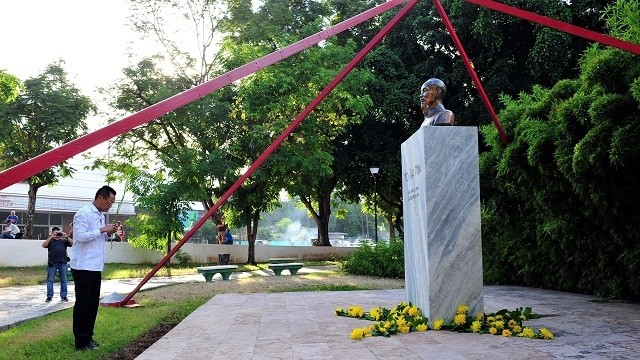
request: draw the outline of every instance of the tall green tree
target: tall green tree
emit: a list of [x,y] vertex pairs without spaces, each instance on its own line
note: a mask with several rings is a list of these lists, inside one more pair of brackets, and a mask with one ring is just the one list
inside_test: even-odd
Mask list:
[[[339,172],[342,177],[339,182],[344,197],[354,201],[364,194],[367,203],[372,204],[372,181],[367,169],[371,165],[379,165],[383,169],[378,181],[379,203],[383,205],[383,216],[393,222],[397,231],[402,234],[402,208],[400,144],[420,127],[422,120],[418,97],[420,84],[432,77],[440,78],[447,84],[448,92],[444,102],[446,107],[456,113],[456,124],[478,126],[490,123],[490,118],[439,16],[430,1],[423,1],[403,20],[365,60],[365,66],[375,74],[367,92],[375,105],[360,124],[356,124],[348,131],[349,137],[344,150],[351,161]],[[578,60],[589,44],[584,40],[517,18],[470,4],[463,0],[442,0],[443,5],[495,108],[499,111],[504,105],[499,102],[501,94],[514,96],[530,89],[536,84],[551,86],[561,79],[575,77],[579,71]],[[537,1],[505,0],[504,3],[545,15],[596,31],[603,30],[604,20],[600,18],[601,12],[610,1],[600,0],[570,1]],[[386,24],[394,14],[391,10],[376,21],[355,29],[353,34],[344,35],[361,41],[360,46],[378,30],[375,25]],[[359,7],[363,2],[341,3],[339,18],[347,18],[363,10]]]
[[[371,105],[370,98],[365,94],[370,75],[367,70],[356,70],[319,106],[307,118],[274,155],[266,167],[272,180],[300,199],[318,225],[318,245],[329,246],[328,227],[331,211],[331,197],[337,183],[337,176],[334,172],[335,142],[346,129],[346,124],[359,122],[362,116]],[[329,39],[321,46],[308,49],[300,54],[264,69],[243,81],[238,89],[238,106],[243,120],[252,123],[251,127],[261,131],[263,149],[286,127],[356,53],[354,41],[340,42]],[[227,62],[229,69],[247,62],[247,53],[256,57],[271,52],[322,30],[328,20],[327,15],[335,13],[328,3],[313,1],[290,1],[272,0],[263,2],[260,8],[253,12],[249,1],[239,2],[243,5],[233,9],[231,18],[227,25],[232,35],[226,38],[225,43],[228,53]],[[273,136],[264,137],[265,133]]]
[[[75,139],[87,130],[85,119],[95,111],[95,107],[87,96],[82,95],[77,87],[68,80],[66,72],[63,67],[64,63],[60,60],[47,66],[43,73],[24,82],[24,87],[16,97],[15,93],[6,99],[15,98],[6,103],[0,102],[0,120],[3,130],[0,134],[0,166],[5,169],[33,158],[56,147]],[[29,198],[25,226],[26,239],[32,237],[36,198],[39,187],[56,184],[60,177],[70,176],[74,169],[68,166],[65,161],[55,166],[30,177],[26,180],[29,185],[28,194]]]
[[[201,202],[206,210],[210,210],[215,203],[264,148],[256,147],[253,140],[263,138],[262,128],[248,127],[230,114],[237,100],[234,86],[229,86],[119,137],[114,144],[117,154],[106,164],[115,170],[124,169],[131,163],[144,164],[151,178],[163,179],[149,187],[131,187],[138,202],[146,204],[159,218],[172,217],[177,219],[187,204],[194,201]],[[110,90],[116,95],[112,105],[123,113],[137,111],[211,79],[225,70],[222,65],[218,42],[222,34],[220,27],[226,15],[226,1],[207,1],[191,0],[175,4],[156,0],[134,1],[132,20],[141,36],[157,41],[161,46],[159,54],[142,60],[124,70],[125,79]],[[253,247],[258,224],[256,214],[271,208],[280,190],[265,185],[264,176],[259,172],[231,199],[223,212],[219,210],[210,219],[215,223],[238,227],[247,225],[250,251],[248,261],[254,264]],[[175,34],[168,30],[172,26],[166,19],[175,17],[187,20],[183,26],[174,26],[182,32]],[[155,194],[180,188],[177,196],[162,197]],[[144,233],[148,235],[156,232],[151,225]],[[163,242],[157,233],[154,241]],[[135,172],[130,182],[135,185]],[[195,43],[195,50],[188,47]],[[179,41],[185,38],[191,41]]]
[[13,101],[19,94],[22,87],[22,83],[19,78],[0,69],[0,103],[8,103]]
[[[637,55],[594,45],[585,54],[580,63],[579,77],[560,81],[550,88],[535,86],[531,92],[523,92],[517,98],[506,96],[502,100],[505,106],[499,115],[512,142],[506,147],[500,144],[495,128],[484,126],[481,133],[491,149],[481,155],[481,192],[483,199],[483,254],[487,281],[545,287],[636,300],[640,299],[640,250],[637,239],[640,234],[640,220],[637,210],[640,188],[635,178],[640,168],[637,155],[640,150],[640,68]],[[607,22],[613,35],[634,42],[639,42],[638,4],[634,1],[618,0],[607,11]]]

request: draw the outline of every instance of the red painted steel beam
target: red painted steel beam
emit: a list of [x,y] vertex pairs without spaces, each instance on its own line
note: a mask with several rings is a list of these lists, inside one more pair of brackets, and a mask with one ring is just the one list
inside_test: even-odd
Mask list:
[[214,79],[178,94],[104,127],[42,154],[6,170],[0,172],[0,190],[36,174],[95,146],[127,132],[191,102],[201,98],[231,83],[299,52],[401,4],[407,0],[390,0],[385,3],[373,8],[322,31],[263,57],[226,73]]
[[439,0],[433,0],[434,5],[444,23],[446,28],[450,35],[455,46],[463,59],[464,64],[472,78],[473,81],[480,94],[481,98],[491,117],[494,124],[497,128],[502,140],[505,145],[508,143],[506,135],[495,111],[472,64],[460,40],[459,39],[447,14]]
[[415,6],[419,0],[410,0],[392,19],[343,69],[307,106],[297,117],[260,156],[243,175],[238,178],[237,180],[196,224],[186,233],[181,241],[176,244],[170,252],[163,257],[160,261],[141,282],[135,289],[122,300],[121,305],[124,306],[139,290],[182,246],[227,200],[242,184],[280,145],[297,127],[324,99],[364,58]]
[[501,12],[552,28],[564,32],[607,45],[615,47],[625,51],[640,55],[640,45],[625,41],[603,34],[550,18],[490,0],[465,0],[468,2],[497,11]]

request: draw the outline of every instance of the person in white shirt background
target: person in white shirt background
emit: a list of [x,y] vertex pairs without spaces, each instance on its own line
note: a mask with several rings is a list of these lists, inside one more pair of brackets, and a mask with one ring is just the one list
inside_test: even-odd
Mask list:
[[105,218],[104,213],[108,211],[116,200],[116,191],[108,186],[104,186],[97,191],[93,202],[81,208],[75,215],[73,220],[74,230],[74,244],[72,248],[71,269],[74,281],[76,300],[73,312],[73,332],[75,340],[76,350],[89,350],[96,349],[99,345],[93,338],[93,332],[98,310],[101,282],[101,274],[104,268],[104,244],[110,235],[116,232],[117,228],[115,224],[105,224]]
[[15,237],[20,231],[18,227],[8,219],[7,219],[5,223],[5,225],[1,238],[6,239],[14,239]]

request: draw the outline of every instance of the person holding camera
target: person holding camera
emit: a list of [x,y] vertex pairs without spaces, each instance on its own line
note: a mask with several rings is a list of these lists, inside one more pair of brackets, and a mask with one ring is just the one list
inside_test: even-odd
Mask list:
[[54,294],[54,288],[53,283],[56,272],[58,273],[60,280],[60,291],[61,301],[67,302],[67,286],[68,282],[67,277],[67,263],[69,259],[67,256],[67,247],[71,247],[73,244],[73,239],[70,238],[57,227],[53,227],[51,233],[47,239],[42,243],[42,247],[48,249],[47,283],[47,296],[45,301],[49,303],[52,299]]

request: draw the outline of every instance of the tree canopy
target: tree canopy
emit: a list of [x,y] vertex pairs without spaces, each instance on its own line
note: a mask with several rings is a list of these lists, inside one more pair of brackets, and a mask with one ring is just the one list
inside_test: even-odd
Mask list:
[[[638,158],[640,135],[640,68],[637,56],[615,49],[593,45],[580,60],[580,76],[558,82],[550,88],[535,86],[531,92],[523,92],[517,97],[503,96],[504,108],[499,115],[512,142],[506,148],[500,144],[495,129],[489,126],[482,127],[482,134],[490,149],[481,155],[481,182],[483,201],[483,246],[487,281],[536,286],[591,293],[606,296],[640,299],[640,247],[636,241],[640,233],[637,205],[639,185],[634,179],[640,168]],[[638,42],[637,11],[624,12],[633,3],[621,0],[607,11],[611,16],[607,22],[615,36]]]
[[[0,120],[3,130],[0,134],[0,167],[7,168],[19,164],[76,138],[84,133],[87,129],[85,118],[95,111],[95,107],[87,96],[81,94],[79,89],[68,80],[63,61],[58,61],[47,66],[43,73],[33,78],[27,79],[20,87],[16,77],[1,73],[2,92],[5,102],[0,101]],[[26,179],[29,185],[29,194],[25,231],[27,239],[32,236],[37,191],[42,186],[55,184],[60,177],[70,176],[74,169],[70,168],[65,161]],[[7,90],[6,84],[10,84],[8,92]]]

